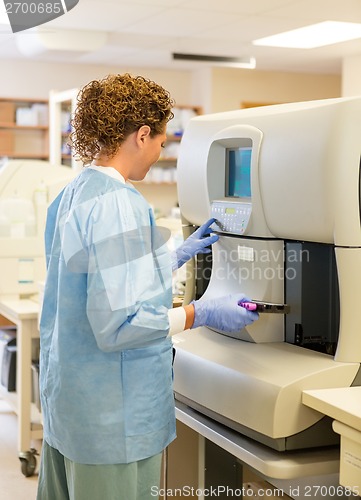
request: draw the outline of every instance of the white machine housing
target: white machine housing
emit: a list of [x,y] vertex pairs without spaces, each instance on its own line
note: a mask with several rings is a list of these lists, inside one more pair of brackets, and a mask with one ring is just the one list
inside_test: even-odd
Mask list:
[[75,171],[65,166],[52,165],[48,162],[39,160],[8,160],[0,170],[0,298],[25,298],[38,293],[39,282],[45,279],[45,251],[44,236],[47,206],[58,195],[61,190],[75,175]]
[[[354,383],[361,361],[361,343],[359,329],[361,322],[361,241],[360,218],[360,165],[361,137],[359,130],[361,111],[361,97],[353,97],[278,105],[199,116],[191,120],[182,139],[178,163],[178,194],[182,215],[190,224],[200,225],[213,214],[219,221],[213,228],[221,237],[213,247],[213,264],[210,282],[201,300],[234,292],[242,292],[252,299],[281,303],[285,301],[285,273],[291,270],[285,267],[285,241],[310,242],[330,246],[336,257],[340,315],[336,356],[332,356],[285,342],[285,317],[280,314],[262,314],[259,320],[231,338],[204,328],[174,336],[177,353],[175,360],[175,389],[176,397],[253,437],[257,435],[267,444],[278,439],[277,449],[287,449],[286,441],[297,440],[299,448],[303,433],[321,420],[322,415],[301,404],[302,390],[332,387],[347,387]],[[240,148],[251,149],[250,172],[250,193],[233,196],[228,191],[227,154]],[[239,225],[227,222],[237,217],[243,219]],[[298,262],[307,257],[300,253],[294,257]]]

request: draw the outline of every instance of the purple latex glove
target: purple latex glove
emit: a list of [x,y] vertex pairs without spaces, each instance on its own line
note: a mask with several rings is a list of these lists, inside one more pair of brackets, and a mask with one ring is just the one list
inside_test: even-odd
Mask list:
[[195,317],[192,329],[201,326],[207,326],[214,329],[233,333],[237,332],[258,319],[259,315],[257,312],[248,311],[247,309],[238,305],[242,302],[250,302],[243,294],[231,294],[229,295],[207,300],[201,300],[193,301],[195,312]]
[[200,253],[210,253],[211,249],[207,248],[219,239],[219,236],[215,234],[211,235],[212,230],[210,227],[216,220],[215,218],[211,218],[201,226],[180,245],[172,255],[172,263],[173,270],[180,268],[185,263],[197,254]]

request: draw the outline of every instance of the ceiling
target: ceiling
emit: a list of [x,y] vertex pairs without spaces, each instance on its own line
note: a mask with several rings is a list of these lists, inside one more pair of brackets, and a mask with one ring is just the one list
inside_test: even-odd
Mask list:
[[[94,32],[104,32],[106,41],[101,47],[90,52],[82,50],[47,50],[32,56],[30,60],[74,63],[79,64],[99,64],[126,67],[148,67],[174,69],[193,69],[204,63],[172,61],[171,52],[177,52],[221,56],[256,58],[257,70],[341,74],[343,57],[361,54],[361,39],[314,49],[292,49],[260,47],[252,45],[252,40],[274,34],[327,20],[361,23],[361,0],[79,0],[78,4],[66,14],[41,26],[50,37],[62,35],[70,40],[72,35],[80,38],[84,30]],[[36,35],[29,30],[14,35],[8,26],[0,24],[0,59],[30,59],[17,47],[20,37],[29,46]],[[72,47],[78,45],[72,42]]]

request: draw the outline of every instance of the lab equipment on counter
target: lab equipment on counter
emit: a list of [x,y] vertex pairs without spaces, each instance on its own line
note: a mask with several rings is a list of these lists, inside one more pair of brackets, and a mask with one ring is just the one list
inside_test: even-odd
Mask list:
[[0,295],[1,299],[12,297],[23,298],[28,297],[38,292],[38,282],[45,278],[44,235],[47,206],[57,195],[60,191],[75,175],[74,170],[64,166],[55,166],[45,161],[25,160],[9,160],[0,168]]
[[222,334],[206,327],[173,336],[177,352],[174,365],[174,390],[178,400],[249,437],[280,451],[333,444],[337,441],[330,419],[302,404],[302,391],[360,385],[361,345],[359,331],[361,320],[361,246],[359,185],[361,140],[359,129],[361,97],[352,97],[263,107],[199,116],[190,121],[182,140],[178,163],[178,194],[183,220],[197,227],[210,217],[218,219],[212,227],[219,239],[213,246],[213,262],[209,283],[200,301],[233,293],[243,293],[253,301],[287,305],[288,314],[260,314],[259,320],[239,331]]

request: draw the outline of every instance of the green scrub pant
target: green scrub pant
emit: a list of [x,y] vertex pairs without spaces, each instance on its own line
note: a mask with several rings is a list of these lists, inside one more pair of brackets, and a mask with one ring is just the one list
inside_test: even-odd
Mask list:
[[65,457],[56,450],[43,441],[42,453],[39,474],[37,500],[145,500],[158,499],[162,453],[140,461],[127,464],[105,465],[86,465],[73,462]]

